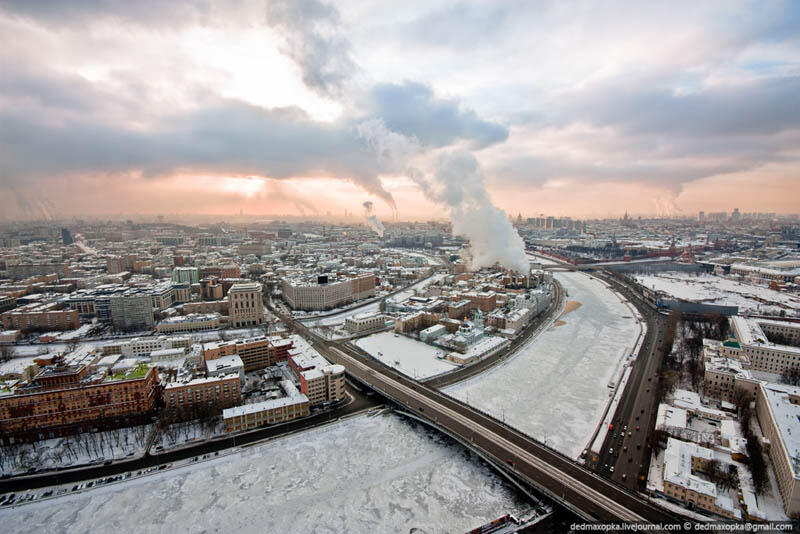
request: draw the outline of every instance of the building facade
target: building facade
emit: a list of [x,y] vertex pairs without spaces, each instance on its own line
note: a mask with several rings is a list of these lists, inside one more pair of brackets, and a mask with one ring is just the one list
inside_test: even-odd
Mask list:
[[254,282],[248,283],[237,283],[232,286],[228,292],[230,326],[233,328],[238,328],[259,325],[264,323],[264,319],[262,295],[262,288],[261,284]]
[[125,292],[113,295],[109,299],[112,324],[117,331],[153,330],[154,320],[152,298],[150,294],[141,290],[131,289]]
[[376,278],[374,274],[368,273],[338,281],[327,283],[295,281],[286,278],[282,279],[283,298],[291,308],[304,311],[327,310],[345,304],[370,297],[375,296]]
[[167,383],[164,390],[165,410],[167,417],[171,420],[186,420],[219,415],[224,409],[239,405],[242,401],[240,376],[236,371],[228,374]]

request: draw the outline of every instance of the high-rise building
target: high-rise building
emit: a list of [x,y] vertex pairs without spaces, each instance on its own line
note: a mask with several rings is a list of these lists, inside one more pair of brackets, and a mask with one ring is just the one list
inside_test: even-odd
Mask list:
[[256,282],[234,283],[228,292],[230,324],[232,328],[239,328],[245,326],[252,326],[259,325],[264,323],[264,318],[262,296],[262,285]]
[[185,283],[194,284],[199,282],[199,275],[197,267],[176,267],[172,273],[172,281],[176,283]]
[[61,233],[62,241],[64,245],[69,245],[73,243],[73,239],[69,230],[69,229],[65,228],[61,228]]
[[152,330],[154,325],[154,319],[152,303],[152,296],[147,291],[131,289],[122,293],[116,294],[110,297],[110,305],[111,319],[115,329],[119,331],[144,330]]
[[704,211],[700,211],[698,215],[698,219],[701,223],[705,221],[705,215]]

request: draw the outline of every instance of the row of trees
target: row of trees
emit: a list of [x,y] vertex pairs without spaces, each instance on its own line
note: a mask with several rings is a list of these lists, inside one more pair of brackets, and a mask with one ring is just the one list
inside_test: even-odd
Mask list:
[[743,431],[743,435],[747,442],[746,448],[749,466],[752,475],[755,491],[760,494],[764,492],[769,486],[768,466],[764,458],[764,454],[759,440],[753,431],[751,426],[752,420],[752,411],[750,399],[744,392],[739,392],[734,400],[738,407],[740,423]]
[[42,442],[25,443],[21,442],[0,446],[0,471],[13,472],[46,466],[54,467],[82,463],[88,463],[97,458],[114,458],[127,451],[142,451],[146,442],[149,428],[146,424],[133,427],[119,428],[97,433],[79,433],[54,440],[49,444]]

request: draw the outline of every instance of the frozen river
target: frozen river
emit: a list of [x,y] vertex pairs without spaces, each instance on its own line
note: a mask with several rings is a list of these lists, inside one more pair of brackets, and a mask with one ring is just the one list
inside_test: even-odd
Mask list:
[[554,275],[568,293],[567,311],[561,318],[504,364],[463,383],[447,388],[448,393],[490,414],[571,457],[578,458],[600,420],[609,397],[608,381],[618,378],[625,357],[636,341],[640,328],[633,308],[601,282],[585,274],[567,272]]
[[392,415],[371,417],[364,416],[242,450],[229,456],[90,491],[0,511],[0,523],[4,532],[136,532],[140,533],[227,532],[246,533],[291,532],[347,533],[408,532],[415,527],[429,533],[449,532],[462,533],[508,513],[528,508],[514,489],[468,451],[420,425]]

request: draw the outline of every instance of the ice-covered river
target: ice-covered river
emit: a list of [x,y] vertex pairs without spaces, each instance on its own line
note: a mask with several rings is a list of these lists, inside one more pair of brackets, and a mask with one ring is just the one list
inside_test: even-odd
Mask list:
[[640,330],[633,308],[601,282],[585,274],[565,272],[554,275],[568,293],[567,312],[554,324],[530,343],[516,356],[500,366],[448,389],[448,393],[473,405],[574,458],[579,456],[600,420],[609,396],[609,381],[618,375],[626,350],[630,351]]
[[515,490],[469,452],[419,424],[392,415],[358,418],[245,449],[232,455],[95,490],[0,511],[0,521],[4,532],[122,532],[155,533],[208,532],[231,533],[337,532],[359,533],[408,532],[415,527],[425,532],[464,532],[498,517],[527,507]]

